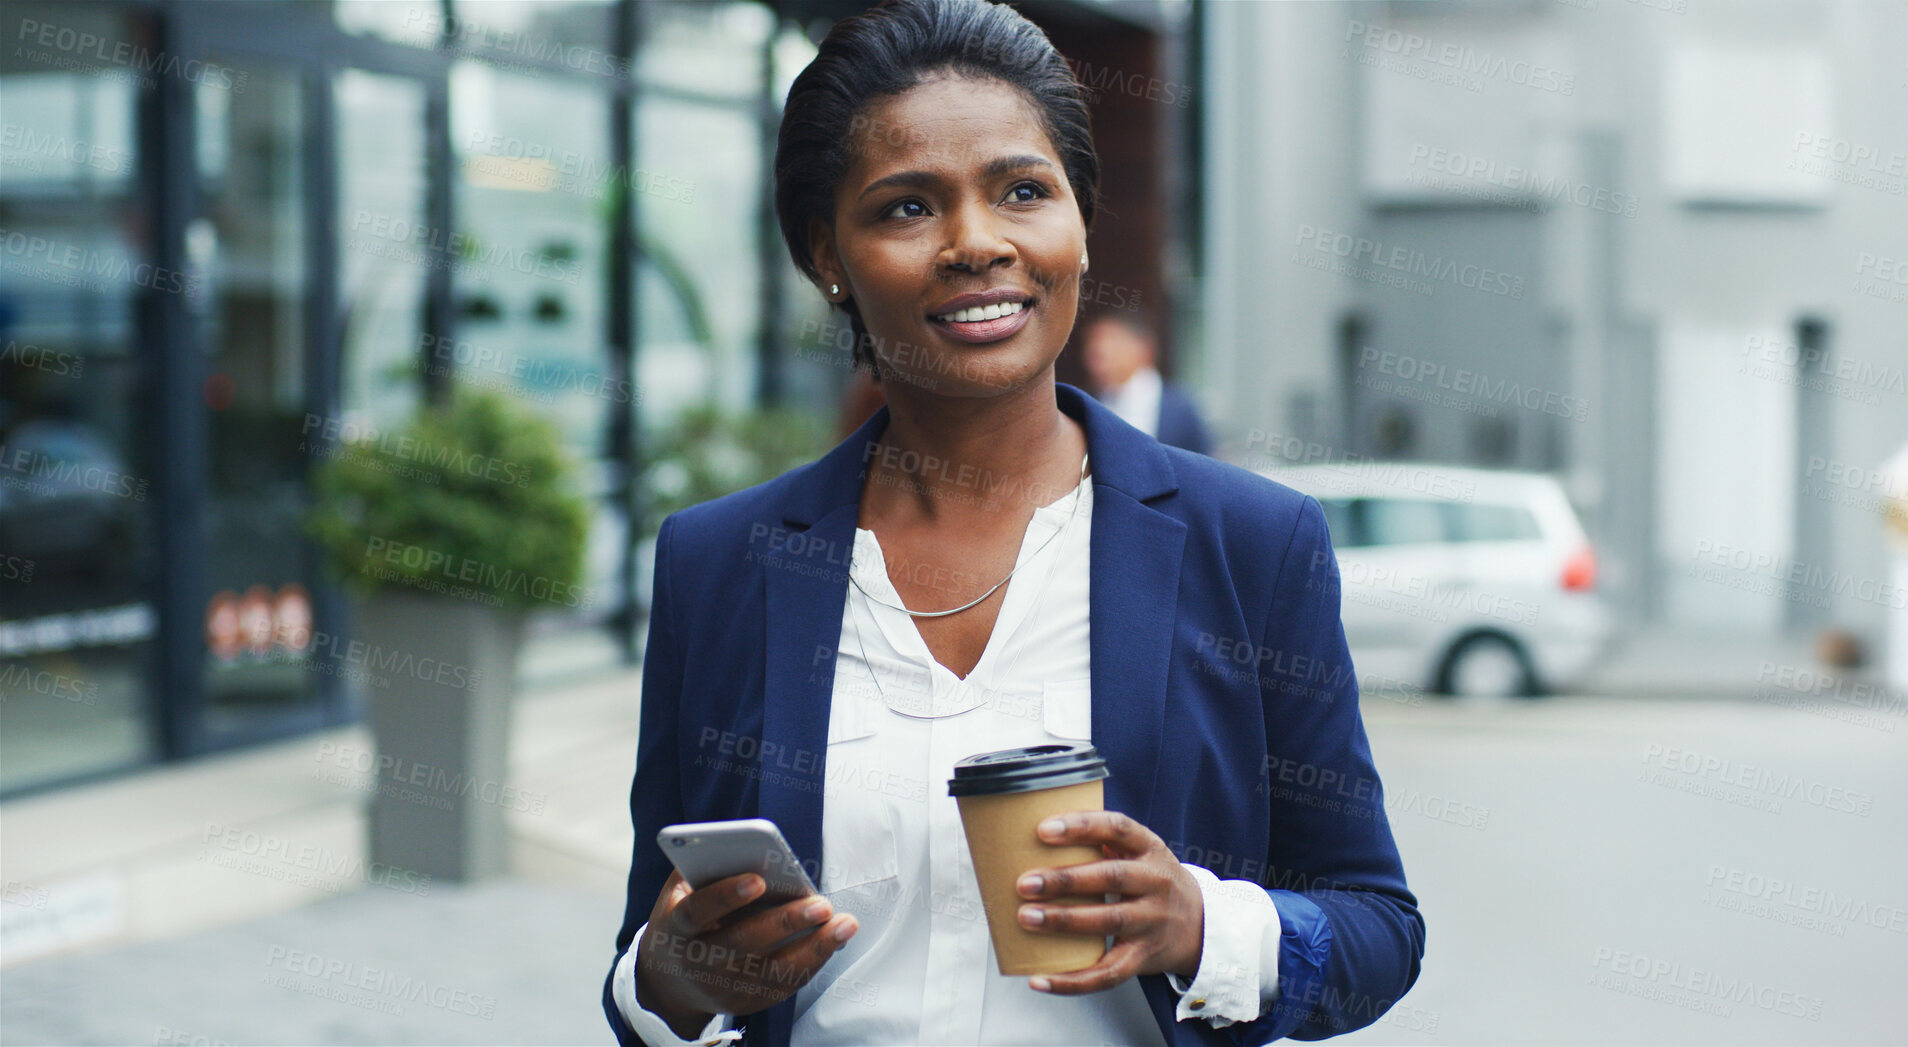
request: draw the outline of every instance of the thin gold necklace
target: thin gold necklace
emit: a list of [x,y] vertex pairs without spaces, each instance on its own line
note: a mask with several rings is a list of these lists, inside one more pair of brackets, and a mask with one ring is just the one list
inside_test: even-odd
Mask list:
[[[858,651],[883,704],[893,712],[914,719],[936,719],[961,714],[986,703],[991,688],[981,688],[969,704],[962,708],[935,713],[925,713],[902,707],[893,697],[889,696],[880,680],[880,673],[866,651],[859,626],[859,616],[854,613],[852,600],[848,612]],[[1036,614],[1038,602],[1050,587],[1060,562],[1057,555],[1039,591],[1031,598],[1033,602],[1008,637],[1008,644],[1017,638]],[[1069,529],[1077,516],[1080,505],[1086,498],[1077,483],[1073,495],[1075,502],[1064,525],[1051,536],[1034,552],[1016,564],[1017,571],[1019,564],[1036,559],[1046,546]],[[1013,670],[1025,648],[1025,642],[1014,648],[1013,658],[1004,672],[995,675],[1000,682],[1011,679]],[[931,664],[928,674],[931,681],[934,660],[931,650],[927,655]],[[858,584],[857,588],[871,599],[876,599]],[[885,606],[894,607],[895,605],[876,600]],[[962,681],[974,679],[972,673]],[[1082,483],[1085,467],[1083,462]],[[980,669],[977,663],[975,670]]]
[[1083,455],[1081,472],[1075,486],[1075,502],[1066,525],[1052,535],[1028,558],[1018,561],[1005,577],[974,600],[952,609],[939,611],[914,611],[900,604],[891,603],[871,593],[850,572],[850,580],[868,599],[916,618],[935,618],[953,615],[982,603],[1008,582],[1019,569],[1022,564],[1035,557],[1069,528],[1078,512],[1080,501],[1077,492],[1080,483],[1085,481],[1090,455]]

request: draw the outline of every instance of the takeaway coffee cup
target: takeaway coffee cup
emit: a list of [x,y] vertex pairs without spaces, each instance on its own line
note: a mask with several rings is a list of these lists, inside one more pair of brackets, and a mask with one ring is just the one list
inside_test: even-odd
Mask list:
[[[1109,774],[1104,760],[1091,744],[1044,744],[974,755],[956,762],[948,790],[959,806],[1001,975],[1055,974],[1083,969],[1098,961],[1106,949],[1104,936],[1028,931],[1018,923],[1017,880],[1033,868],[1060,867],[1103,859],[1101,848],[1090,845],[1050,845],[1039,841],[1034,828],[1047,817],[1072,811],[1104,809],[1103,781]],[[1097,896],[1044,900],[1043,905],[1098,904],[1105,899]]]

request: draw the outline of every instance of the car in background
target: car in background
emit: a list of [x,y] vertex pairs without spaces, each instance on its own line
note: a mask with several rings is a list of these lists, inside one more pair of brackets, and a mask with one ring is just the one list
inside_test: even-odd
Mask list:
[[0,435],[0,553],[32,561],[39,576],[72,573],[101,579],[129,577],[133,568],[141,504],[146,496],[145,481],[130,475],[104,435],[84,423],[65,419],[39,419],[19,424]]
[[1462,695],[1532,696],[1572,686],[1606,648],[1611,631],[1607,610],[1595,591],[1598,560],[1561,485],[1548,475],[1408,463],[1363,462],[1295,467],[1260,473],[1318,499],[1326,515],[1341,580],[1341,614],[1358,675],[1367,687],[1396,687]]

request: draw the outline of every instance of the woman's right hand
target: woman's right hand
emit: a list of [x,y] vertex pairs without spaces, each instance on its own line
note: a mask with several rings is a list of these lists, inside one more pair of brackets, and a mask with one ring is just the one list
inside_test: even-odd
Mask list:
[[[858,924],[852,915],[835,915],[828,900],[813,894],[730,921],[725,918],[756,899],[766,886],[762,876],[750,873],[724,879],[694,890],[673,870],[656,901],[637,949],[636,982],[639,1005],[663,1018],[680,1037],[695,1037],[716,1013],[747,1014],[768,1008],[797,991],[856,933]],[[819,929],[771,954],[766,950],[792,934],[819,925]]]

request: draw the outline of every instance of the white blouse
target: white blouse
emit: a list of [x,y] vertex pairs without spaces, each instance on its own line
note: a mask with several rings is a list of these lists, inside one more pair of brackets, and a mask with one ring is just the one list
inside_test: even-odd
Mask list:
[[[1060,499],[1034,511],[984,655],[964,680],[934,659],[910,615],[864,596],[862,587],[886,603],[901,604],[874,532],[857,528],[848,591],[831,698],[822,821],[823,865],[817,886],[837,911],[855,914],[859,930],[796,995],[791,1044],[1122,1044],[1149,1047],[1165,1043],[1136,977],[1102,993],[1066,997],[1031,990],[1026,976],[999,975],[958,810],[946,787],[955,761],[975,753],[1060,740],[1091,741],[1088,541],[1094,486],[1089,478]],[[1206,911],[1201,966],[1192,982],[1168,975],[1180,998],[1177,1017],[1221,1026],[1254,1018],[1276,997],[1280,922],[1267,892],[1249,881],[1222,881],[1203,867],[1187,865],[1201,885]],[[651,1045],[718,1043],[740,1037],[731,1015],[717,1015],[694,1041],[681,1039],[635,1001],[633,949],[620,960],[612,993],[632,1028]]]

